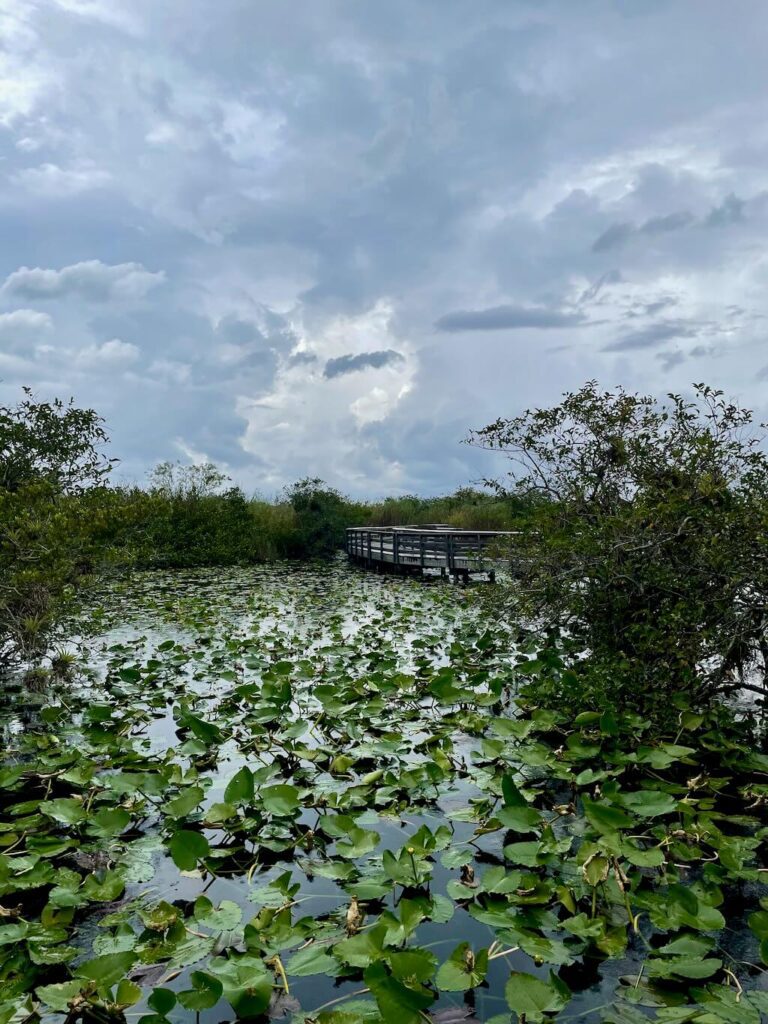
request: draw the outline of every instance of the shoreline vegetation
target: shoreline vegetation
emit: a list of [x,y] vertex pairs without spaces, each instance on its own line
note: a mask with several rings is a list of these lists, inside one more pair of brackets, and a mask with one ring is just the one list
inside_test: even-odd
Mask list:
[[145,487],[109,485],[114,461],[108,455],[108,438],[98,413],[61,401],[38,402],[27,388],[16,407],[0,407],[0,660],[17,655],[28,662],[43,655],[54,626],[76,595],[105,572],[255,564],[281,559],[328,558],[342,546],[347,526],[440,523],[475,529],[508,529],[525,515],[527,503],[512,495],[499,495],[490,489],[462,488],[453,495],[427,499],[410,496],[388,498],[380,502],[354,502],[317,478],[302,479],[271,500],[247,495],[213,464],[183,465],[166,462],[155,467]]
[[[104,428],[95,411],[26,398],[0,415],[0,653],[34,667],[8,676],[0,717],[7,741],[0,788],[0,1024],[47,1020],[89,1024],[285,1019],[294,1024],[526,1024],[575,1020],[592,1024],[761,1024],[768,1012],[768,703],[768,459],[752,416],[703,384],[662,401],[588,383],[555,405],[491,423],[468,439],[509,459],[510,475],[484,491],[464,490],[449,498],[356,505],[314,478],[298,482],[276,503],[246,499],[213,467],[159,466],[147,490],[109,488]],[[366,574],[331,559],[347,525],[442,522],[473,528],[516,528],[510,579],[470,591]],[[81,643],[50,648],[65,623]]]

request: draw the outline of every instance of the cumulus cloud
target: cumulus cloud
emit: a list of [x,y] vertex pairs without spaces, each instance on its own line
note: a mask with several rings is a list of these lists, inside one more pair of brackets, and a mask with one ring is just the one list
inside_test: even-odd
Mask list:
[[[110,182],[111,176],[108,172],[89,162],[73,166],[62,167],[54,163],[44,163],[38,166],[23,169],[13,174],[11,180],[32,192],[49,197],[65,197],[105,186]],[[22,140],[25,144],[18,148],[30,150],[29,140]]]
[[129,6],[125,4],[123,0],[52,0],[53,4],[61,8],[66,12],[95,20],[127,32],[136,32],[138,28],[137,22],[131,14]]
[[132,262],[113,265],[106,264],[97,259],[93,259],[66,266],[59,270],[23,267],[11,273],[7,278],[2,289],[5,294],[34,299],[53,299],[72,295],[85,300],[98,301],[141,299],[151,290],[165,281],[164,271],[151,272],[140,263]]
[[690,210],[682,210],[663,215],[650,217],[637,227],[629,222],[616,223],[605,230],[595,241],[592,246],[593,252],[602,252],[621,247],[634,238],[663,235],[681,231],[694,225],[702,223],[707,226],[719,226],[740,220],[745,203],[734,196],[729,196],[720,204],[712,209],[707,217],[702,222]]
[[511,305],[501,305],[484,309],[474,310],[457,310],[442,316],[435,323],[436,330],[444,332],[485,331],[528,328],[543,329],[553,329],[580,326],[586,319],[583,313],[552,309]]
[[[115,453],[135,480],[156,460],[178,456],[173,439],[228,465],[236,482],[268,493],[310,473],[353,493],[439,491],[481,476],[471,450],[458,444],[468,429],[531,405],[548,404],[589,377],[648,392],[684,391],[692,378],[709,380],[768,418],[764,382],[765,269],[768,265],[768,136],[759,132],[768,78],[763,52],[768,6],[701,3],[693,20],[684,4],[596,4],[611,14],[585,19],[579,5],[558,0],[536,5],[492,0],[471,10],[439,0],[360,5],[317,0],[291,20],[281,2],[119,0],[0,0],[0,216],[4,257],[0,279],[0,318],[26,308],[38,318],[0,319],[0,401],[14,400],[21,382],[95,406],[108,418]],[[206,44],[180,46],[174,26],[182,20],[187,38]],[[400,353],[376,369],[370,354]]]
[[631,237],[634,232],[634,226],[630,223],[624,222],[614,224],[605,230],[593,243],[592,248],[594,252],[603,252],[621,246]]
[[16,340],[23,340],[46,331],[50,331],[53,325],[52,318],[46,313],[29,309],[18,309],[10,312],[0,313],[0,341],[12,343]]
[[[382,486],[401,486],[401,471],[391,467],[361,434],[363,427],[388,420],[412,391],[419,363],[410,342],[399,333],[391,303],[384,300],[356,314],[335,316],[321,325],[314,325],[309,317],[294,324],[301,348],[282,360],[271,387],[264,393],[250,394],[242,387],[237,408],[247,425],[242,439],[246,453],[260,460],[266,489],[307,475],[309,471],[353,492],[365,490],[369,473],[377,472]],[[385,372],[360,372],[373,369]]]
[[681,230],[691,225],[696,219],[694,215],[689,211],[679,211],[664,216],[660,216],[649,218],[639,229],[641,233],[652,235],[672,232]]
[[613,268],[600,276],[597,280],[582,292],[579,298],[579,303],[586,303],[594,301],[599,296],[602,291],[612,285],[621,283],[623,279],[621,273],[618,269]]
[[75,353],[75,362],[80,368],[115,369],[123,368],[137,362],[140,356],[140,350],[136,345],[116,338],[97,345],[93,345],[82,348]]
[[685,353],[678,349],[665,352],[657,353],[657,358],[665,370],[670,370],[677,366],[685,361],[686,357]]
[[745,206],[745,201],[734,194],[730,194],[718,205],[712,208],[705,222],[708,227],[717,227],[724,226],[740,222],[742,220]]
[[366,369],[379,369],[397,363],[401,363],[405,360],[401,352],[391,349],[355,354],[347,354],[328,360],[324,368],[324,377],[330,379]]

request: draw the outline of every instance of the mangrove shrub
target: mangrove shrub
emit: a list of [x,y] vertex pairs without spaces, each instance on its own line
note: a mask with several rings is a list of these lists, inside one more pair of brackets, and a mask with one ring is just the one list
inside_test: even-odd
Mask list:
[[577,665],[590,668],[590,680],[611,696],[667,707],[669,696],[682,690],[696,701],[746,686],[762,691],[768,676],[768,544],[768,462],[750,412],[725,400],[721,392],[698,383],[691,401],[673,393],[664,401],[623,391],[603,392],[591,381],[551,408],[531,409],[511,419],[501,419],[471,434],[470,443],[507,455],[513,464],[509,481],[497,487],[535,499],[526,527],[515,537],[512,556],[516,579],[508,597],[516,612],[539,628],[567,635],[583,656]]
[[106,527],[102,483],[111,466],[101,450],[107,439],[101,420],[93,410],[81,409],[63,401],[37,402],[27,388],[24,399],[14,407],[0,406],[0,660],[15,656],[34,657],[42,652],[58,615],[104,549],[101,530]]

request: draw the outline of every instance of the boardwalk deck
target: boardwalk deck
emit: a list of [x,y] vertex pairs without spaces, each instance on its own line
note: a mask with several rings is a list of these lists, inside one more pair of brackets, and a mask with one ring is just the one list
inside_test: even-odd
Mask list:
[[346,537],[346,550],[350,559],[369,568],[381,571],[422,572],[435,569],[466,581],[471,574],[482,573],[494,579],[498,556],[493,549],[499,547],[495,542],[506,536],[513,536],[511,531],[479,531],[459,530],[441,526],[427,527],[348,527]]

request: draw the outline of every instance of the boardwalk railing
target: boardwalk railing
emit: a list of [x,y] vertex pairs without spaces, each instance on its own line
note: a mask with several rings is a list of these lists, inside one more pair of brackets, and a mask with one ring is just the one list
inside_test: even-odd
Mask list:
[[479,531],[457,530],[447,527],[354,527],[346,530],[346,551],[351,559],[372,568],[385,568],[406,571],[422,571],[426,569],[436,569],[465,578],[471,573],[493,573],[498,556],[493,550],[498,548],[499,538],[513,535],[512,531]]

